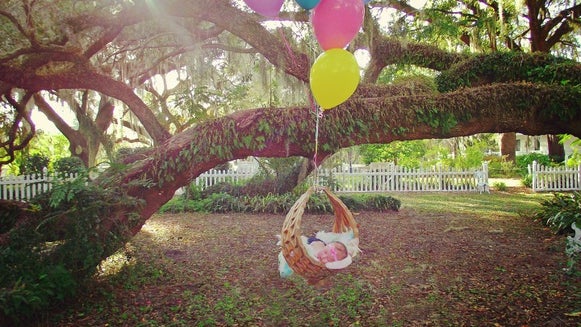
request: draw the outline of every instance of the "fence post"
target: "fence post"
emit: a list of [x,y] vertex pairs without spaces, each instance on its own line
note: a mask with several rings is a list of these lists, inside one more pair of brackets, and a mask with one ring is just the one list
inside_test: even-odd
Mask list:
[[580,189],[581,189],[581,165],[580,163],[578,167],[577,165],[577,173],[578,171],[577,178],[577,188]]
[[439,182],[439,184],[438,182],[439,187],[438,191],[442,191],[444,188],[444,182],[442,170],[442,167],[440,163],[438,163],[436,167],[437,167],[437,174]]
[[490,190],[489,179],[489,174],[488,165],[489,165],[488,161],[486,161],[482,163],[483,174],[484,182],[489,191]]
[[537,163],[536,159],[532,164],[533,165],[529,164],[529,172],[532,176],[532,186],[533,192],[536,192],[537,190]]

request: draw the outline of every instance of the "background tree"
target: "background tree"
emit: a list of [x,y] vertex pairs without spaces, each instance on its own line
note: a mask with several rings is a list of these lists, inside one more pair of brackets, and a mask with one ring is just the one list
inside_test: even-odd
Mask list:
[[[3,161],[8,162],[36,130],[30,116],[39,95],[49,102],[49,94],[64,90],[75,90],[66,104],[88,118],[83,124],[94,139],[83,135],[88,144],[111,142],[108,123],[126,121],[132,126],[130,138],[140,140],[149,137],[152,147],[125,156],[94,181],[65,184],[38,200],[41,210],[34,215],[21,215],[0,234],[0,247],[18,252],[18,258],[32,258],[39,254],[42,263],[64,274],[73,274],[76,282],[91,275],[96,265],[141,229],[143,223],[174,195],[175,190],[214,166],[249,156],[315,158],[315,111],[309,96],[309,69],[321,51],[312,36],[307,12],[288,1],[276,20],[267,19],[248,10],[244,3],[221,0],[159,0],[47,1],[10,0],[0,3],[0,28],[4,36],[0,49],[0,94],[4,112]],[[439,139],[483,133],[564,134],[581,135],[581,65],[576,61],[543,53],[488,51],[469,53],[496,41],[496,32],[506,36],[504,44],[524,47],[530,32],[516,34],[518,28],[503,30],[493,25],[470,19],[483,7],[500,7],[500,3],[460,2],[461,8],[436,1],[421,11],[401,1],[377,1],[367,7],[362,32],[348,48],[368,55],[363,81],[349,100],[324,114],[320,121],[316,164],[320,164],[337,150],[360,144],[388,143],[399,140]],[[411,79],[399,84],[378,83],[386,67],[416,67],[436,79]],[[579,6],[572,3],[563,13],[571,24],[578,22]],[[446,25],[459,33],[421,33]],[[395,20],[387,21],[383,13],[387,7],[395,8]],[[182,119],[199,112],[202,120],[194,122]],[[175,82],[175,98],[164,93],[171,88],[170,81]],[[41,253],[25,253],[46,248],[47,244],[59,244]],[[99,112],[109,121],[99,125]],[[18,248],[16,240],[30,242]],[[497,17],[510,17],[500,10]],[[196,79],[207,73],[213,78]],[[156,88],[160,80],[168,86]],[[572,29],[559,38],[575,33]]]
[[427,149],[426,142],[419,140],[414,141],[407,141],[405,142],[397,141],[387,144],[373,144],[363,145],[361,149],[361,154],[363,157],[363,162],[367,164],[374,162],[391,162],[397,165],[413,168],[419,167],[421,159],[426,153]]

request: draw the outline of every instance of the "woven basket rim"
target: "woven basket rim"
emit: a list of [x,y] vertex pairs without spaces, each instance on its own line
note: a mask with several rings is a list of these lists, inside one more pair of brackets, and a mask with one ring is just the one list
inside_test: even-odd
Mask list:
[[299,198],[291,208],[285,218],[281,234],[282,253],[288,264],[294,272],[313,282],[323,279],[336,272],[327,268],[320,262],[310,257],[301,239],[301,223],[306,205],[311,195],[315,192],[321,190],[325,193],[333,208],[334,214],[334,221],[332,231],[335,233],[345,232],[349,230],[353,231],[354,237],[359,238],[359,232],[358,224],[354,219],[353,215],[344,203],[326,187],[320,187],[312,186],[304,193]]

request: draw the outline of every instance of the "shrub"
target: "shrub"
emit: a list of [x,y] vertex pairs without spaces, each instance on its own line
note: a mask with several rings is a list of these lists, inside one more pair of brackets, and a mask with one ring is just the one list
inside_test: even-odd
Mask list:
[[56,266],[30,267],[34,269],[24,271],[10,287],[4,287],[0,288],[0,306],[2,309],[2,314],[11,318],[14,322],[18,322],[33,315],[38,311],[47,308],[57,300],[61,302],[67,298],[75,294],[76,287],[76,283],[72,275],[66,268],[61,265]]
[[581,226],[581,192],[574,192],[570,194],[555,193],[552,199],[541,201],[542,208],[539,211],[535,213],[535,217],[551,228],[557,233],[563,233],[572,232],[571,224],[575,223],[579,226]]
[[133,206],[137,210],[139,202],[127,197],[112,189],[105,190],[92,185],[86,185],[86,180],[76,179],[72,181],[55,183],[51,191],[42,194],[32,200],[30,209],[25,212],[26,218],[10,230],[10,243],[0,246],[0,321],[11,319],[16,325],[21,320],[57,305],[69,296],[93,275],[102,259],[115,252],[125,241],[129,234],[127,229],[133,227],[120,224],[105,231],[101,230],[103,218],[112,216],[116,210]]
[[240,186],[234,185],[230,183],[222,182],[221,183],[217,183],[202,190],[200,196],[202,198],[206,198],[210,197],[215,194],[223,193],[224,194],[228,194],[234,196],[239,196],[241,195],[240,190]]
[[192,212],[203,211],[200,206],[200,202],[185,198],[174,198],[169,201],[160,208],[159,213],[173,213],[188,212]]
[[351,210],[358,211],[356,210],[361,210],[366,208],[366,204],[364,200],[359,196],[359,197],[352,196],[338,195],[339,199]]
[[531,154],[521,155],[516,157],[516,165],[521,176],[526,176],[528,173],[528,166],[535,161],[539,164],[545,166],[551,166],[553,163],[548,155],[537,153],[529,153]]
[[[247,196],[238,197],[224,193],[214,193],[205,198],[193,200],[182,197],[177,197],[171,200],[162,206],[158,212],[163,213],[194,212],[210,212],[214,213],[235,212],[269,213],[274,214],[284,214],[288,212],[299,196],[292,193],[288,193],[283,195]],[[350,210],[391,211],[398,211],[400,207],[400,201],[390,196],[378,195],[369,196],[363,195],[354,195],[350,196],[342,195],[339,197]],[[329,213],[333,211],[332,205],[324,194],[313,194],[309,199],[305,207],[305,212],[312,213]]]
[[373,195],[368,197],[365,201],[367,209],[374,211],[381,211],[379,212],[388,211],[398,211],[401,205],[401,203],[399,200],[389,196],[379,195]]
[[23,163],[20,168],[20,174],[33,174],[42,175],[45,168],[47,168],[50,161],[49,157],[42,154],[35,154],[25,159]]
[[532,175],[528,174],[522,178],[521,181],[521,182],[525,187],[532,188]]
[[250,196],[245,197],[245,202],[247,211],[257,213],[268,213],[281,214],[285,213],[290,210],[290,209],[294,203],[295,198],[290,194],[286,194],[284,195],[277,195],[255,196],[252,197]]
[[193,182],[188,185],[188,186],[184,187],[184,192],[181,197],[184,199],[189,200],[198,200],[202,198],[203,197],[202,193],[203,191],[201,187],[199,186],[194,182]]
[[515,177],[517,169],[512,161],[506,161],[506,157],[493,156],[489,156],[484,159],[489,161],[488,168],[490,178],[502,178]]
[[507,185],[503,182],[494,182],[493,185],[492,185],[495,190],[500,191],[502,192],[507,190]]
[[58,176],[65,176],[67,177],[73,174],[81,173],[86,172],[86,168],[83,162],[80,158],[76,157],[66,157],[57,160],[54,164],[53,167]]
[[231,212],[241,212],[245,211],[244,206],[238,198],[226,193],[215,193],[217,194],[212,194],[205,199],[201,200],[202,202],[202,209],[206,212],[220,213]]
[[309,200],[306,205],[305,210],[306,212],[311,213],[325,213],[332,212],[333,210],[331,203],[330,203],[325,195],[319,194],[313,194],[309,199]]

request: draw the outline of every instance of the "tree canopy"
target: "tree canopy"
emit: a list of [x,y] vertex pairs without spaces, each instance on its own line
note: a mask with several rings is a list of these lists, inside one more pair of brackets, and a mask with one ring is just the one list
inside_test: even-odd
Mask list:
[[[0,44],[0,82],[2,137],[1,163],[7,163],[26,145],[36,130],[31,111],[40,109],[69,140],[71,152],[89,165],[94,164],[99,147],[112,154],[116,142],[140,142],[151,147],[123,158],[124,169],[111,169],[94,183],[105,189],[113,188],[138,200],[140,206],[116,205],[98,230],[102,240],[115,225],[128,226],[127,233],[135,234],[146,220],[182,186],[218,164],[249,156],[276,157],[300,156],[312,159],[315,153],[315,111],[308,88],[310,68],[322,50],[315,41],[307,12],[288,0],[276,18],[266,18],[250,10],[243,1],[213,0],[113,0],[93,1],[7,0],[0,3],[0,28],[4,37]],[[570,134],[581,138],[581,68],[578,58],[581,5],[573,1],[526,1],[522,4],[511,1],[430,1],[417,9],[406,1],[374,1],[366,4],[362,29],[346,50],[368,57],[357,90],[347,101],[326,112],[320,120],[316,161],[320,162],[338,150],[352,145],[473,135],[477,133]],[[388,75],[396,71],[418,71],[422,78],[407,78],[396,84]],[[74,112],[75,123],[65,120],[55,108],[59,104]],[[0,244],[8,243],[8,232],[1,235]]]

